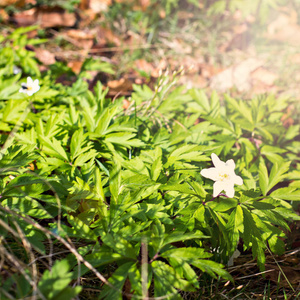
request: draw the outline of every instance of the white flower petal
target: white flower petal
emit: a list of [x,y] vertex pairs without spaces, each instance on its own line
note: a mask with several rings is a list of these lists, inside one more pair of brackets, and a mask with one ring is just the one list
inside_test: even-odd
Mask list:
[[233,198],[235,193],[234,186],[234,184],[228,184],[224,190],[226,194],[229,198]]
[[217,197],[224,189],[224,192],[227,187],[227,184],[221,181],[216,181],[213,186],[213,197]]
[[21,93],[25,93],[29,96],[31,96],[38,91],[39,91],[40,87],[39,85],[39,81],[40,80],[36,79],[33,81],[31,77],[27,77],[27,83],[22,83],[22,86],[19,91]]
[[243,179],[239,176],[236,175],[234,170],[235,168],[235,163],[233,159],[227,160],[226,163],[220,160],[218,156],[214,153],[211,154],[212,161],[215,167],[213,168],[204,169],[199,173],[205,177],[215,181],[213,188],[213,197],[217,197],[223,190],[229,198],[233,198],[235,193],[234,186],[235,184],[239,185],[243,185]]
[[33,84],[33,81],[31,77],[27,77],[27,85],[30,86]]
[[231,160],[227,160],[225,164],[227,168],[234,170],[235,168],[235,163],[233,159],[229,159]]
[[219,177],[219,173],[217,169],[213,167],[211,168],[201,170],[200,174],[204,177],[208,178],[212,180],[217,181]]
[[33,88],[39,88],[39,80],[38,79],[34,80],[34,81],[32,85]]
[[219,159],[219,157],[214,153],[211,154],[212,161],[215,167],[218,168],[223,168],[225,167],[225,163]]
[[234,183],[234,184],[241,185],[243,184],[243,179],[239,176],[235,175],[234,179],[233,177]]

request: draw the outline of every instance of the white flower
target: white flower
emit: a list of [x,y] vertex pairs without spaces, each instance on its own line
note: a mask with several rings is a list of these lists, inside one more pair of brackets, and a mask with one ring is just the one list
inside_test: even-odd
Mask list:
[[22,70],[18,67],[14,65],[13,66],[13,74],[15,74],[15,75],[20,73]]
[[226,194],[229,198],[233,198],[235,193],[234,188],[234,184],[241,185],[243,184],[243,179],[239,176],[236,175],[234,171],[235,167],[235,162],[231,159],[226,161],[226,163],[220,160],[216,154],[212,153],[211,155],[212,161],[215,167],[204,169],[199,173],[205,177],[215,181],[213,188],[213,197],[216,197],[224,190]]
[[27,85],[26,83],[22,83],[22,86],[19,91],[21,93],[27,93],[28,96],[32,96],[35,93],[40,89],[39,82],[38,78],[33,81],[31,77],[27,77]]

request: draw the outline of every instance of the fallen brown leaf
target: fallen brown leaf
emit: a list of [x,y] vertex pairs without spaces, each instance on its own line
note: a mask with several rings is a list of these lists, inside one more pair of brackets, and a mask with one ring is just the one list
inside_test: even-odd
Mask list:
[[81,0],[79,5],[79,9],[81,10],[85,10],[89,8],[89,0]]
[[83,63],[83,61],[70,61],[67,65],[68,67],[72,69],[72,70],[75,74],[79,74]]
[[276,94],[279,90],[279,87],[275,86],[276,85],[271,85],[271,86],[264,83],[260,81],[254,80],[253,79],[251,86],[251,95],[256,95],[268,93]]
[[59,7],[41,7],[37,9],[35,8],[17,13],[15,13],[12,19],[18,26],[27,26],[35,24],[39,24],[42,28],[59,27],[70,27],[75,26],[76,18],[74,13],[69,13],[63,9]]
[[177,53],[190,54],[192,53],[192,48],[191,46],[187,44],[183,41],[177,38],[176,38],[172,40],[165,39],[161,38],[161,40],[166,46],[170,48]]
[[191,55],[184,55],[181,59],[177,59],[173,56],[168,59],[169,66],[170,66],[175,69],[178,69],[182,67],[186,70],[189,70],[189,74],[190,73],[198,74],[201,73],[201,70],[204,65],[209,65],[204,63],[204,58],[202,54],[198,51],[197,51]]
[[34,8],[24,11],[15,13],[10,19],[18,26],[29,26],[34,24],[37,20],[37,10]]
[[215,75],[221,72],[222,70],[221,68],[211,64],[200,64],[199,69],[202,76],[203,77],[209,79],[213,77]]
[[[94,43],[93,39],[87,39],[83,41],[82,39],[73,38],[69,36],[68,31],[65,33],[59,34],[64,37],[64,39],[79,48],[81,48],[86,50],[90,50],[94,44]],[[55,32],[54,30],[53,32]],[[57,35],[59,35],[58,33]]]
[[25,4],[25,0],[0,0],[0,6],[3,7],[10,5],[17,5],[15,6],[21,7]]
[[45,49],[37,48],[35,50],[36,56],[40,62],[41,62],[45,65],[50,65],[55,63],[56,62],[55,55],[49,51]]
[[89,3],[89,7],[93,12],[98,13],[105,11],[107,11],[109,6],[112,4],[112,0],[90,0]]
[[265,84],[270,86],[273,85],[275,80],[276,80],[278,76],[274,73],[262,67],[259,67],[251,73],[251,78],[255,80],[258,80]]
[[144,11],[150,6],[151,2],[151,0],[139,0],[139,3],[142,9],[142,11]]
[[81,9],[78,11],[79,17],[79,22],[78,27],[82,29],[86,28],[92,21],[96,19],[97,15],[93,10],[88,8],[89,9]]
[[126,99],[124,99],[123,102],[123,107],[124,109],[128,109],[128,108],[130,105],[130,101]]
[[74,13],[70,13],[59,7],[48,8],[44,7],[46,8],[40,8],[38,11],[37,21],[40,25],[40,26],[44,28],[53,27],[70,27],[74,26],[76,21],[76,17]]
[[109,92],[114,95],[118,94],[119,93],[127,93],[127,92],[132,90],[132,83],[129,79],[125,78],[120,78],[122,79],[116,80],[108,81],[107,85],[109,88]]
[[7,13],[4,9],[0,9],[0,20],[1,22],[5,22],[8,21],[9,17]]
[[96,36],[94,35],[96,34],[82,30],[76,29],[71,29],[67,31],[67,34],[69,37],[81,40],[87,40],[92,39]]
[[154,68],[152,64],[143,59],[139,59],[135,61],[135,65],[138,70],[141,70],[149,74],[151,74],[154,70]]
[[212,89],[223,92],[235,86],[236,86],[237,90],[241,92],[249,91],[251,88],[251,78],[250,76],[252,72],[263,65],[262,61],[255,58],[249,58],[236,65],[229,68],[219,73],[212,78],[210,85]]
[[249,32],[247,31],[243,31],[245,32],[238,33],[233,36],[230,40],[219,48],[220,53],[221,52],[224,52],[232,50],[237,49],[245,51],[249,46],[251,41],[251,36]]
[[99,28],[98,32],[97,33],[98,44],[104,44],[104,45],[108,43],[112,43],[117,46],[120,46],[121,44],[121,42],[120,37],[119,37],[109,29],[107,28]]
[[136,83],[134,84],[142,85],[144,82],[145,81],[141,78],[135,78],[134,82]]
[[161,19],[165,19],[166,17],[166,11],[162,9],[160,10],[159,11],[159,15]]

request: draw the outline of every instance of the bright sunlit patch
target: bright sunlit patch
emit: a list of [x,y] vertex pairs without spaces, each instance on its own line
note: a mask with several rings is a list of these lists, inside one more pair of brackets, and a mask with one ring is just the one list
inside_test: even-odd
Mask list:
[[226,163],[220,160],[216,154],[212,153],[211,157],[213,163],[215,167],[204,169],[200,172],[201,175],[214,181],[213,190],[213,197],[217,197],[223,190],[229,198],[234,197],[234,184],[241,185],[243,184],[243,179],[239,176],[236,175],[234,171],[235,167],[235,162],[231,159],[226,161]]
[[33,81],[31,77],[27,77],[27,83],[22,83],[21,87],[19,91],[21,93],[27,93],[28,96],[32,96],[35,93],[40,89],[39,82],[38,78]]

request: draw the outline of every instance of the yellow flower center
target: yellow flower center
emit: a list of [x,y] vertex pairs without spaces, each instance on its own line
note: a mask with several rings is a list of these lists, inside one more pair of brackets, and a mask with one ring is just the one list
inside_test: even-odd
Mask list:
[[229,180],[230,176],[229,175],[225,173],[226,174],[219,173],[219,180],[222,181]]
[[27,90],[29,90],[29,91],[33,89],[32,86],[27,86]]

